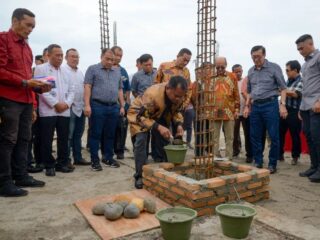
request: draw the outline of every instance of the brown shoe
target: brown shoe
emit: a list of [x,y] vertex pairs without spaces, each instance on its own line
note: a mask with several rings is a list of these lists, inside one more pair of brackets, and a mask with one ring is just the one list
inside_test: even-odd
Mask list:
[[297,165],[298,159],[299,158],[293,158],[291,162],[291,165]]

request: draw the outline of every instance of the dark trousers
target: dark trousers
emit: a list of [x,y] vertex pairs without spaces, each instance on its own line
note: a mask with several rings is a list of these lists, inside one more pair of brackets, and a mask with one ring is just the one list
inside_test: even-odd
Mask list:
[[105,160],[113,160],[113,147],[115,134],[119,113],[119,106],[115,104],[116,105],[109,106],[94,102],[91,102],[91,106],[92,112],[90,119],[91,124],[89,141],[90,147],[91,163],[99,163],[99,157],[98,152],[101,139],[103,135],[104,142],[102,146],[100,147],[104,149]]
[[85,117],[83,113],[82,113],[80,117],[73,113],[72,109],[71,112],[69,128],[68,151],[68,158],[70,163],[71,161],[70,157],[71,149],[72,147],[73,158],[75,163],[81,161],[82,157],[81,149],[82,147],[81,140],[84,132],[85,126]]
[[20,103],[2,98],[0,98],[0,185],[3,185],[4,183],[13,179],[21,179],[28,176],[27,170],[27,164],[28,144],[31,138],[32,113],[33,109],[32,104]]
[[288,115],[286,119],[284,119],[280,118],[280,158],[283,158],[284,152],[285,138],[287,130],[289,129],[292,141],[292,151],[291,149],[292,158],[299,158],[301,153],[301,142],[300,138],[301,126],[301,122],[298,117],[298,114],[299,110],[288,107],[287,106]]
[[300,111],[303,122],[302,127],[303,125],[303,131],[306,137],[311,159],[311,167],[314,168],[318,168],[320,171],[320,113],[315,113],[311,110],[307,111]]
[[[169,141],[163,138],[157,129],[152,129],[151,131],[152,155],[152,156],[155,162],[167,162],[167,158],[163,147],[169,144]],[[165,127],[167,127],[166,125]]]
[[138,133],[133,137],[134,139],[134,153],[135,163],[135,167],[136,173],[135,171],[134,177],[137,179],[142,177],[142,171],[143,165],[147,164],[148,155],[146,150],[147,148],[148,138],[149,132],[140,132],[142,133]]
[[[70,117],[54,116],[50,117],[40,117],[40,126],[41,134],[40,132],[41,146],[41,158],[46,168],[54,168],[55,166],[60,167],[67,166],[68,162],[68,143],[69,125]],[[52,157],[52,145],[55,129],[57,133],[57,164]]]
[[[147,137],[146,142],[147,140],[146,147],[146,152],[147,156],[149,155],[149,151],[151,136],[150,131],[147,131],[149,132],[145,132],[147,133]],[[136,134],[135,136],[131,137],[131,139],[133,147],[133,153],[134,151],[136,138]]]
[[42,164],[42,162],[40,154],[40,148],[41,150],[40,143],[41,145],[40,136],[40,122],[39,117],[38,115],[36,120],[32,125],[32,136],[28,146],[28,166],[30,166],[33,160],[34,160],[37,165]]
[[114,144],[114,153],[118,155],[119,154],[124,154],[126,140],[128,128],[128,121],[126,116],[123,116],[119,115],[119,117],[115,135]]
[[252,110],[250,116],[250,137],[252,149],[253,157],[256,164],[263,164],[263,145],[262,141],[264,132],[264,129],[266,129],[268,133],[271,140],[271,145],[269,153],[269,166],[276,167],[279,154],[280,145],[279,136],[279,107],[278,100],[276,99],[269,102],[261,104],[252,104]]
[[194,115],[195,113],[193,108],[191,109],[187,109],[184,114],[184,120],[183,127],[186,132],[187,132],[187,136],[186,139],[187,143],[190,143],[192,138],[192,130],[193,130],[192,126],[194,119]]
[[246,157],[248,158],[252,158],[251,144],[250,139],[250,122],[249,118],[244,118],[243,116],[239,116],[239,118],[235,120],[234,132],[233,151],[233,155],[237,155],[240,153],[241,145],[240,129],[240,125],[242,125],[243,131],[244,133],[245,143]]

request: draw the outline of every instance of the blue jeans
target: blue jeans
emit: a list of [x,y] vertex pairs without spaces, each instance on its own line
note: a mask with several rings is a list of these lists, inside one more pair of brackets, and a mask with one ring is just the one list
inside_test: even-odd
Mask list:
[[256,164],[263,164],[263,147],[262,138],[263,140],[264,129],[266,129],[270,137],[271,141],[271,145],[269,153],[269,162],[268,166],[276,168],[279,155],[280,144],[279,137],[279,121],[280,117],[278,99],[273,100],[273,101],[261,104],[252,103],[252,110],[250,116],[250,137],[252,149],[252,154]]
[[117,124],[120,109],[117,104],[109,106],[94,102],[91,102],[91,108],[92,112],[91,117],[91,131],[89,139],[91,159],[91,163],[99,163],[99,157],[98,153],[101,136],[104,136],[104,146],[101,147],[104,148],[105,160],[113,160],[113,146]]
[[71,109],[70,123],[69,127],[68,148],[68,155],[70,160],[70,156],[71,148],[72,148],[74,162],[78,162],[81,161],[82,157],[81,148],[81,139],[83,135],[85,127],[85,117],[83,113],[82,113],[80,117],[74,114],[72,110]]

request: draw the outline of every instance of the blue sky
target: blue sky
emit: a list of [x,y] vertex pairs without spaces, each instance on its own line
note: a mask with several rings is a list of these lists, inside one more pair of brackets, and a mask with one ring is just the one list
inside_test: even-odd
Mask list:
[[[308,0],[301,1],[295,0],[244,0],[240,1],[232,0],[217,0],[218,4],[217,13],[218,20],[217,25],[217,37],[220,47],[219,53],[228,58],[229,68],[236,63],[243,64],[245,73],[251,65],[250,50],[253,45],[262,44],[267,48],[267,58],[271,61],[278,63],[283,69],[285,63],[289,60],[298,59],[302,64],[303,60],[297,51],[294,42],[299,36],[305,33],[313,34],[317,47],[320,43],[320,20],[319,16],[320,1]],[[117,21],[118,35],[118,44],[125,50],[122,64],[130,74],[135,72],[135,59],[144,53],[153,54],[156,68],[161,62],[174,59],[180,48],[187,47],[196,55],[197,0],[160,0],[156,1],[144,0],[109,0],[110,24],[111,34],[113,21]],[[57,43],[65,50],[72,47],[77,48],[80,53],[80,67],[84,72],[89,65],[99,62],[100,42],[98,0],[45,0],[41,1],[31,0],[1,0],[0,31],[7,31],[10,27],[10,20],[12,12],[15,8],[21,7],[28,8],[36,14],[36,27],[30,37],[30,42],[34,55],[41,54],[43,48],[52,43]],[[190,72],[194,72],[194,64],[189,63]]]

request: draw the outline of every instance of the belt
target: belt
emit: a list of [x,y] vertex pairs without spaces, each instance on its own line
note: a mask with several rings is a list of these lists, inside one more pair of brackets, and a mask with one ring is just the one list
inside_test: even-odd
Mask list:
[[112,106],[117,104],[117,102],[104,102],[100,100],[94,99],[92,99],[92,101],[106,106]]
[[262,99],[258,99],[253,101],[254,104],[262,104],[276,100],[278,97],[279,96],[273,96],[268,98]]

